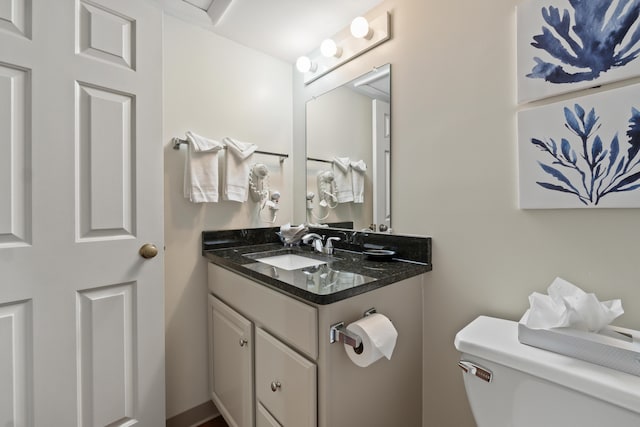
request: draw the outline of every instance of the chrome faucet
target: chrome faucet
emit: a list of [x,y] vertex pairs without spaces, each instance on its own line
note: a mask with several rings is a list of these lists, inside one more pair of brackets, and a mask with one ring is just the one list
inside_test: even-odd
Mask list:
[[323,247],[323,237],[315,233],[311,233],[304,235],[302,238],[303,243],[307,244],[311,244],[316,252],[318,252],[322,253],[324,248]]
[[306,244],[311,244],[316,252],[323,253],[323,254],[332,255],[334,251],[333,241],[338,241],[341,239],[338,237],[329,237],[323,247],[323,241],[325,236],[321,236],[315,233],[310,233],[302,236],[302,241]]

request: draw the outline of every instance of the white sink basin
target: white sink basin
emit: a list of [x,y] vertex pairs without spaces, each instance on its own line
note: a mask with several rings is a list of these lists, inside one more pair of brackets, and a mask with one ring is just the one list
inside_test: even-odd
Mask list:
[[295,270],[303,268],[321,265],[327,263],[324,261],[293,254],[286,254],[282,255],[272,256],[256,259],[257,261],[277,267],[286,270]]

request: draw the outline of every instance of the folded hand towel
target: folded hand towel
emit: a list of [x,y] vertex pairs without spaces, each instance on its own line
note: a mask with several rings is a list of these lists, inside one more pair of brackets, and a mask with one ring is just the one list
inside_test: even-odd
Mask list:
[[362,159],[358,161],[351,162],[352,174],[353,191],[353,195],[354,203],[364,203],[364,176],[367,168],[365,163]]
[[333,170],[335,178],[336,194],[338,203],[352,202],[354,200],[353,195],[353,187],[351,173],[350,159],[347,157],[335,157],[333,161]]
[[243,202],[247,201],[248,195],[250,164],[249,158],[257,148],[256,144],[238,141],[226,136],[223,140],[227,147],[226,164],[223,185],[224,188],[223,195],[224,200]]
[[189,131],[186,133],[188,145],[185,160],[184,185],[184,196],[193,203],[218,202],[218,152],[224,147],[221,143],[217,141],[203,137]]

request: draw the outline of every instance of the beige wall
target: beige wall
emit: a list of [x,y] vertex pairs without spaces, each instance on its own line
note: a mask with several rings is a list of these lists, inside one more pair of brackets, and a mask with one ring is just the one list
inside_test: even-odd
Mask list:
[[517,320],[528,306],[527,296],[533,291],[544,292],[555,276],[560,276],[598,295],[600,299],[621,298],[626,312],[615,324],[640,329],[640,264],[636,260],[636,240],[640,235],[637,209],[519,210],[517,206],[516,94],[515,53],[515,0],[483,2],[468,0],[453,2],[413,0],[387,0],[382,6],[392,11],[393,39],[300,91],[301,77],[294,75],[294,139],[301,140],[300,105],[313,94],[388,62],[392,63],[392,191],[393,229],[398,232],[433,236],[433,267],[424,290],[425,355],[424,360],[424,426],[457,427],[474,426],[465,395],[453,340],[456,332],[481,313]]
[[[165,231],[166,246],[165,285],[167,418],[188,410],[208,400],[207,380],[206,299],[206,264],[200,253],[200,234],[203,230],[272,226],[257,219],[255,203],[222,202],[215,204],[192,204],[182,197],[183,174],[186,146],[175,152],[171,147],[170,139],[175,136],[183,138],[187,129],[215,139],[228,136],[255,143],[262,150],[291,154],[292,137],[291,72],[290,65],[217,36],[210,32],[165,15],[164,46],[164,63]],[[255,154],[252,161],[265,163],[271,171],[271,188],[282,192],[277,225],[290,221],[292,207],[291,160],[286,160],[281,166],[277,158]]]

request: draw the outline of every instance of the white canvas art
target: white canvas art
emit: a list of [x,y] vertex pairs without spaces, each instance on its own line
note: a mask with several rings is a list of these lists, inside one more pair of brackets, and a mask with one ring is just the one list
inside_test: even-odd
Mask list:
[[640,84],[612,90],[518,112],[519,198],[521,209],[549,208],[640,208]]
[[518,103],[528,102],[568,92],[591,87],[640,75],[640,0],[592,0],[588,1],[566,0],[527,0],[517,7],[517,59]]

